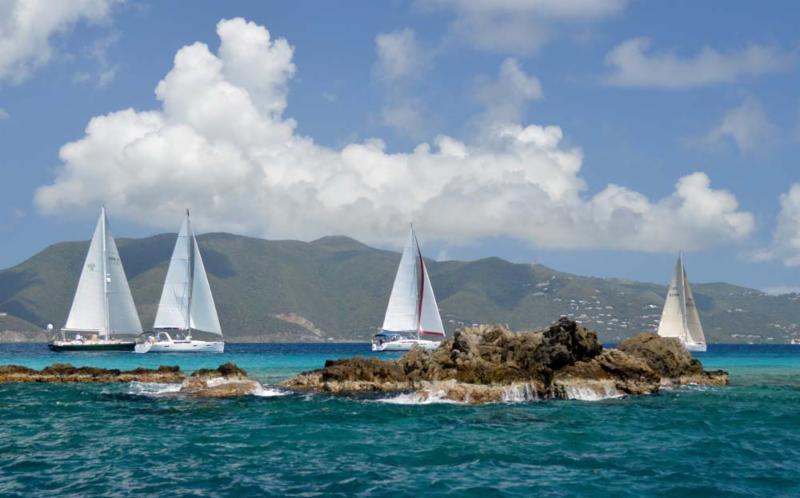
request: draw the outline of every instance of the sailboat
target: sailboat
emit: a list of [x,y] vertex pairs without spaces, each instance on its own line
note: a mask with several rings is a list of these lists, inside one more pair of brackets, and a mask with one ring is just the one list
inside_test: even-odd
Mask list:
[[669,288],[658,329],[658,335],[664,337],[671,337],[678,338],[687,350],[695,352],[705,352],[707,348],[706,341],[691,288],[688,282],[682,256],[680,255],[676,264],[672,281]]
[[416,345],[425,349],[436,349],[441,342],[420,338],[424,336],[438,336],[444,338],[445,332],[428,273],[414,230],[412,226],[400,260],[387,308],[381,332],[373,336],[372,351],[407,351]]
[[[134,348],[137,353],[157,352],[224,352],[224,345],[220,323],[206,272],[194,232],[191,227],[189,210],[187,210],[171,257],[152,332],[142,335]],[[196,331],[219,336],[219,340],[207,341],[192,339],[192,331]]]
[[57,337],[49,343],[49,348],[55,351],[132,351],[135,345],[135,341],[115,338],[111,336],[127,335],[134,336],[142,333],[142,329],[125,273],[115,242],[109,228],[105,208],[102,208],[90,245],[67,321]]

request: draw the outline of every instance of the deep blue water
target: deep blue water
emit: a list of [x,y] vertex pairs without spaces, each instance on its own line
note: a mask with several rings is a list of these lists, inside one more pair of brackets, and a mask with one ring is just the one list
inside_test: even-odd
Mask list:
[[[481,496],[800,496],[800,346],[714,346],[700,357],[706,367],[730,370],[732,385],[720,388],[684,388],[650,396],[596,402],[558,401],[470,406],[443,404],[413,405],[386,404],[377,400],[337,399],[321,395],[291,395],[223,400],[185,400],[148,395],[149,386],[107,385],[0,385],[0,496]],[[0,345],[0,364],[16,363],[38,368],[57,362],[120,368],[178,363],[186,371],[232,360],[269,385],[304,370],[320,367],[327,358],[369,354],[368,345],[228,344],[224,355],[136,355],[129,353],[51,353],[42,345]]]

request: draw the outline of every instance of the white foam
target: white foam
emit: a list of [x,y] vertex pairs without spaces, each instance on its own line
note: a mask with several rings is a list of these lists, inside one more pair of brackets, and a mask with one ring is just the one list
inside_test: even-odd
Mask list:
[[164,394],[180,392],[181,384],[171,383],[157,383],[135,382],[131,382],[130,387],[129,394],[148,396],[156,396]]
[[624,397],[624,393],[611,386],[600,385],[598,386],[586,386],[582,387],[574,386],[564,386],[564,392],[566,399],[572,400],[591,401],[598,401],[610,399],[616,399]]
[[272,388],[264,388],[259,382],[257,390],[253,394],[254,396],[263,397],[272,397],[285,396],[291,393],[284,391]]
[[505,388],[502,393],[502,401],[506,403],[520,403],[534,401],[539,399],[536,390],[531,388],[531,384],[518,384]]
[[456,401],[446,398],[446,391],[440,390],[430,392],[421,392],[405,393],[389,398],[381,399],[377,401],[382,403],[404,405],[418,405],[441,404],[466,404],[463,402]]

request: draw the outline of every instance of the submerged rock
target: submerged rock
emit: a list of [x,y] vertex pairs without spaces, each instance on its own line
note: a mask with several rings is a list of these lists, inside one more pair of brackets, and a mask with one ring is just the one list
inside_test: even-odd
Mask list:
[[374,392],[393,393],[411,393],[420,403],[432,399],[477,403],[517,400],[564,398],[591,399],[657,392],[661,386],[688,384],[727,384],[728,376],[724,371],[704,372],[701,364],[675,339],[663,338],[653,334],[641,334],[624,342],[616,349],[604,350],[595,333],[567,318],[562,318],[545,330],[515,333],[501,324],[462,328],[432,352],[416,348],[396,360],[382,360],[374,358],[354,358],[328,361],[322,369],[304,373],[284,382],[283,386],[291,389],[344,394]]

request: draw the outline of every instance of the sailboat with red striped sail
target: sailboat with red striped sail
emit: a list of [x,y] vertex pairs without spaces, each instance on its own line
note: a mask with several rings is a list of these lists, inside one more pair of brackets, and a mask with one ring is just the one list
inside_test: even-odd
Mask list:
[[381,332],[373,336],[372,351],[407,351],[416,346],[426,349],[436,349],[445,335],[444,328],[431,284],[430,277],[423,258],[416,235],[412,226],[400,261],[387,308]]

